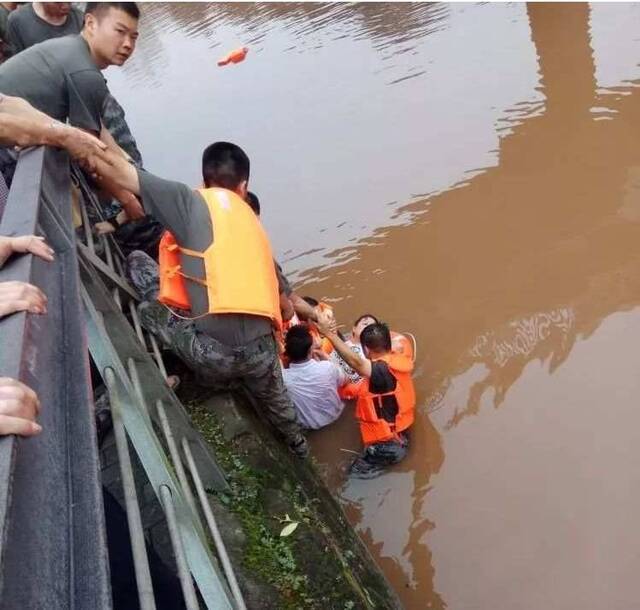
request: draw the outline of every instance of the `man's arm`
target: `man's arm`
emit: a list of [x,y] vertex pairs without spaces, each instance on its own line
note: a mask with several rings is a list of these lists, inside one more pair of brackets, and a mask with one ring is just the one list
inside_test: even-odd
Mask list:
[[144,217],[144,210],[135,195],[140,195],[140,184],[136,167],[127,161],[120,152],[115,152],[109,148],[99,158],[95,159],[94,167],[89,169],[94,172],[100,186],[106,190],[121,203],[129,219],[137,219]]
[[119,153],[114,152],[111,148],[108,148],[96,164],[95,173],[100,183],[103,184],[108,182],[118,188],[125,189],[136,195],[140,195],[140,184],[137,169],[131,164]]
[[111,152],[118,154],[124,158],[128,161],[131,160],[129,156],[117,143],[113,137],[110,131],[102,123],[100,134],[100,139]]
[[350,349],[350,347],[340,338],[336,332],[332,330],[328,322],[320,315],[317,323],[317,327],[321,334],[330,340],[336,350],[346,363],[354,370],[362,376],[369,378],[371,375],[371,361],[361,357]]
[[318,321],[317,311],[303,299],[298,295],[294,291],[288,296],[291,302],[295,311],[302,319],[314,321]]
[[289,321],[293,316],[295,312],[292,305],[290,300],[286,294],[280,292],[280,306],[281,314],[283,321]]
[[0,143],[11,146],[16,145],[22,147],[41,145],[47,145],[66,149],[72,156],[80,161],[86,166],[92,167],[94,157],[102,153],[106,146],[90,134],[55,120],[32,107],[26,100],[16,97],[0,95]]

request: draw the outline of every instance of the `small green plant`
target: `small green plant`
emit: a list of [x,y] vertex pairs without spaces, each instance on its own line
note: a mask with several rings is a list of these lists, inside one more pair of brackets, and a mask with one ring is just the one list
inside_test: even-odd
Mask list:
[[[247,537],[244,560],[246,565],[278,589],[283,599],[284,609],[317,608],[321,606],[309,592],[308,577],[300,572],[289,537],[298,527],[301,521],[308,521],[308,508],[295,502],[296,511],[301,513],[301,517],[294,521],[287,513],[279,522],[284,524],[278,535],[274,534],[268,526],[274,519],[263,511],[262,495],[266,475],[256,471],[246,464],[234,451],[230,443],[226,441],[213,415],[201,408],[193,406],[190,413],[193,421],[216,452],[216,456],[226,473],[230,489],[227,493],[214,493],[219,500],[240,518]],[[292,492],[296,497],[301,490],[297,489]]]

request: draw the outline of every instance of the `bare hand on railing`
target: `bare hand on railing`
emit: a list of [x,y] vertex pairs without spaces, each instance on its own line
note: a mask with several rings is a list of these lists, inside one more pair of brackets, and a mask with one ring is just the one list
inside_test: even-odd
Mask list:
[[47,296],[37,287],[27,283],[16,281],[9,281],[7,282],[0,282],[0,318],[19,311],[26,311],[37,314],[47,314]]
[[12,237],[0,236],[0,268],[13,253],[31,253],[49,262],[53,261],[54,250],[48,246],[43,237],[31,235],[26,236]]
[[32,436],[41,432],[42,427],[34,421],[40,410],[40,402],[35,392],[19,381],[9,378],[0,378],[0,435],[16,434],[23,436]]

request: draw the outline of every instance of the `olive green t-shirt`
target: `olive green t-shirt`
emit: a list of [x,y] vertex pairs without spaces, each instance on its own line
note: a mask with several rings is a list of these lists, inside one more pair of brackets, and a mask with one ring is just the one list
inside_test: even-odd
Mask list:
[[60,121],[68,121],[71,125],[96,133],[100,133],[101,123],[101,112],[104,100],[109,91],[102,73],[93,62],[86,42],[79,34],[50,40],[37,44],[21,52],[0,65],[0,94],[24,98],[37,109]]
[[[215,238],[215,232],[206,203],[201,195],[184,184],[163,179],[143,170],[138,170],[142,203],[146,213],[151,215],[172,232],[181,247],[202,252],[210,246]],[[272,332],[271,321],[266,317],[244,314],[218,314],[205,316],[194,321],[198,330],[229,346],[239,346]],[[208,298],[205,288],[193,282],[186,282],[194,317],[202,314],[208,310]],[[182,263],[185,274],[205,279],[204,263],[200,258],[182,255]],[[280,292],[289,295],[291,290],[287,281],[274,261]],[[247,244],[246,248],[251,248],[253,244]]]
[[10,45],[12,54],[16,54],[34,45],[51,39],[80,33],[83,27],[84,17],[82,12],[76,8],[72,7],[64,24],[60,25],[52,25],[37,15],[32,4],[25,4],[8,15],[6,30],[7,41]]

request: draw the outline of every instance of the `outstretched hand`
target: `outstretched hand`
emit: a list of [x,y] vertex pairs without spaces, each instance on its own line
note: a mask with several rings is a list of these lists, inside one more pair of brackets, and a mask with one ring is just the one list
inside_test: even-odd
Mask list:
[[45,242],[43,237],[31,235],[26,236],[12,237],[0,236],[0,268],[4,264],[9,257],[14,253],[31,253],[49,262],[53,261],[54,250]]
[[35,392],[19,381],[9,378],[0,378],[0,435],[15,434],[25,436],[32,436],[41,433],[42,427],[34,421],[40,410],[40,402]]

